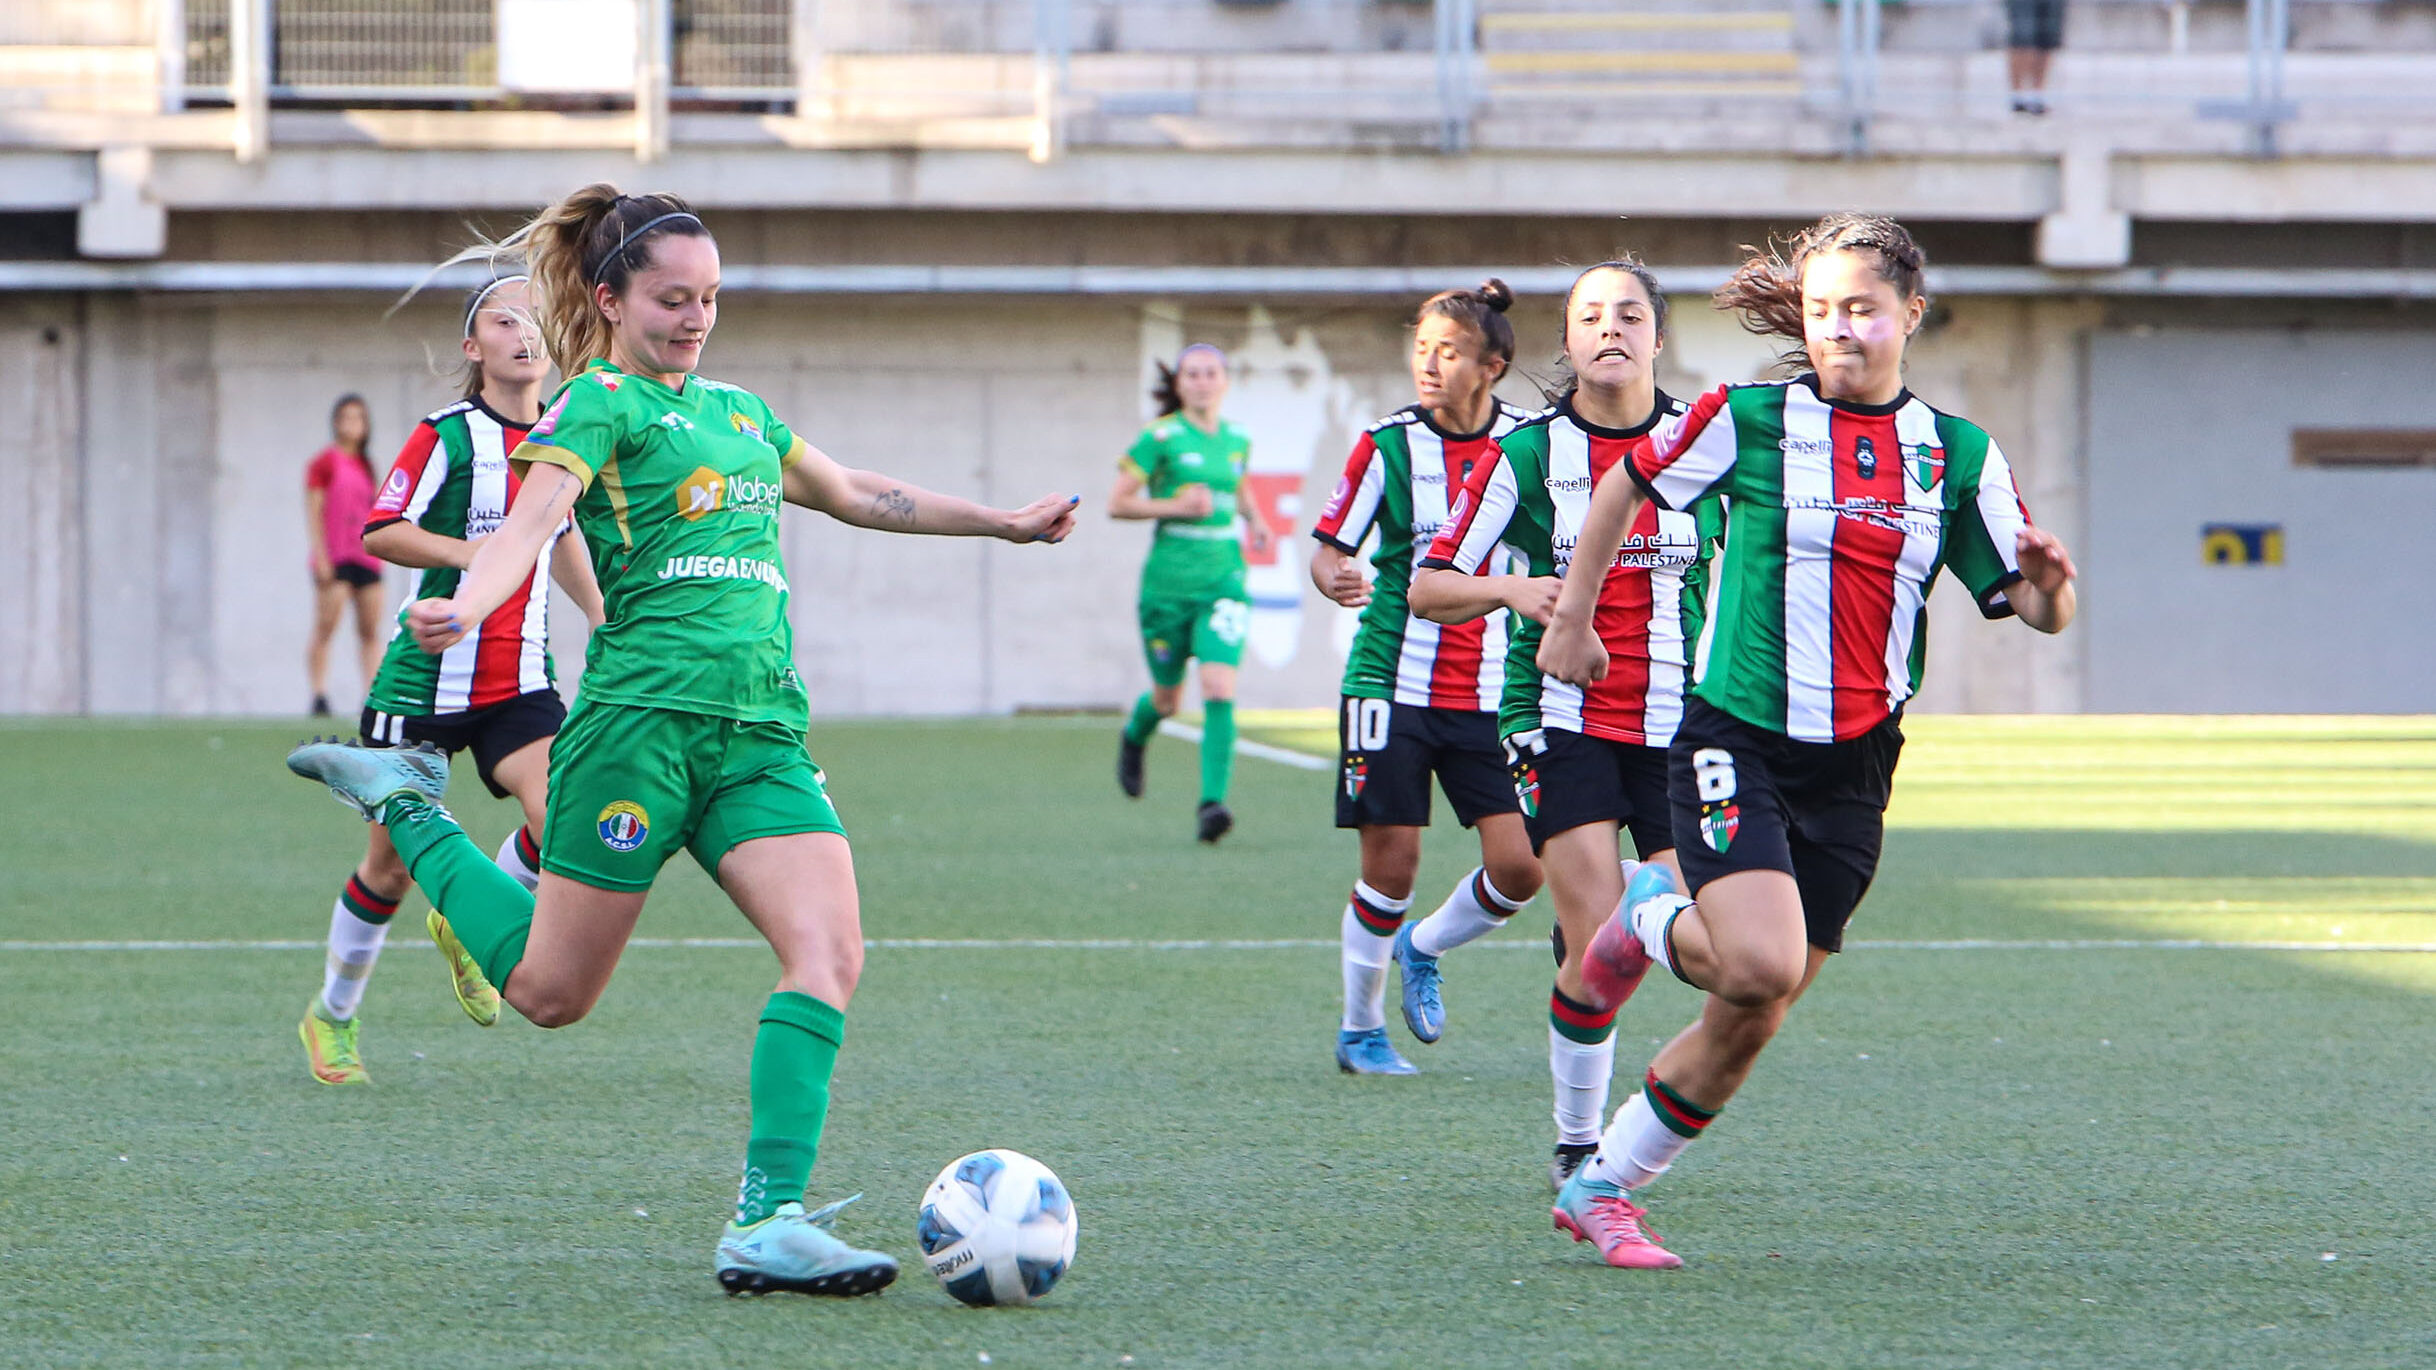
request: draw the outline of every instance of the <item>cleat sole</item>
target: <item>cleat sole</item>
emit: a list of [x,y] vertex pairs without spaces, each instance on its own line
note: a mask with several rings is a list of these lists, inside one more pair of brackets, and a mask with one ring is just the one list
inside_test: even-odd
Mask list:
[[896,1267],[870,1267],[806,1279],[790,1279],[738,1268],[721,1269],[717,1273],[718,1282],[731,1297],[787,1292],[834,1297],[857,1297],[877,1293],[892,1284],[899,1273]]

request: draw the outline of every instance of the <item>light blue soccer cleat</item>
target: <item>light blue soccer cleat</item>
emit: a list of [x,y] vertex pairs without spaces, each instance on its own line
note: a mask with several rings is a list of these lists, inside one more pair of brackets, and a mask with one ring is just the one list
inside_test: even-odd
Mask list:
[[716,1276],[731,1296],[786,1291],[817,1295],[854,1296],[878,1292],[894,1281],[899,1269],[896,1260],[882,1253],[853,1248],[832,1234],[837,1216],[859,1198],[859,1194],[809,1213],[797,1202],[782,1203],[771,1217],[749,1225],[727,1224],[716,1252]]
[[318,738],[296,747],[287,757],[287,765],[295,774],[327,784],[336,800],[370,821],[376,819],[383,806],[392,798],[407,794],[438,806],[448,781],[448,757],[427,743],[401,748],[368,748],[354,742]]
[[1410,1075],[1419,1073],[1413,1065],[1398,1054],[1388,1042],[1384,1028],[1361,1031],[1341,1031],[1335,1059],[1344,1073],[1361,1075]]
[[1425,1044],[1439,1041],[1444,1029],[1444,1014],[1438,958],[1419,953],[1412,943],[1413,923],[1407,922],[1400,927],[1391,944],[1391,953],[1399,968],[1401,984],[1401,1004],[1404,1018],[1414,1037]]

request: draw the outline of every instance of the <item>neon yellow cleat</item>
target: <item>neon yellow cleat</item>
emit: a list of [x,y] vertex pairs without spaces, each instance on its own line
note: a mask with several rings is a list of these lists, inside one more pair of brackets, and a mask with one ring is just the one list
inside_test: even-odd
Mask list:
[[429,933],[451,968],[454,992],[465,1013],[479,1026],[487,1028],[495,1025],[499,1019],[502,1001],[495,987],[491,985],[478,964],[457,938],[447,920],[439,910],[433,908],[427,916],[426,922]]
[[360,1060],[357,1044],[358,1023],[355,1019],[339,1022],[326,1018],[318,994],[299,1025],[299,1034],[307,1052],[310,1070],[316,1080],[327,1085],[369,1085],[369,1077]]

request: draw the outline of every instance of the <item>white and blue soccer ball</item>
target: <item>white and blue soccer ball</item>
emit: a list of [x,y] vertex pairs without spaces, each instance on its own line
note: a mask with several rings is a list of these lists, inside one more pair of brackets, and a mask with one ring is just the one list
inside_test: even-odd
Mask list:
[[1072,1198],[1058,1177],[1041,1162],[1013,1150],[991,1149],[964,1156],[945,1168],[926,1192],[918,1212],[917,1235],[927,1266],[950,1296],[972,1306],[1023,1305],[1043,1297],[1069,1267],[1076,1250],[1078,1223]]

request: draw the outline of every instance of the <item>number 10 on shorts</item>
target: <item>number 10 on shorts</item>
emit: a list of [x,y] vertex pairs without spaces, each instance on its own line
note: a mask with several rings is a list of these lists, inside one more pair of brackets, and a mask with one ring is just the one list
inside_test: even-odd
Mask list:
[[1344,702],[1344,750],[1351,752],[1367,752],[1381,750],[1388,745],[1391,707],[1389,700],[1348,698]]

